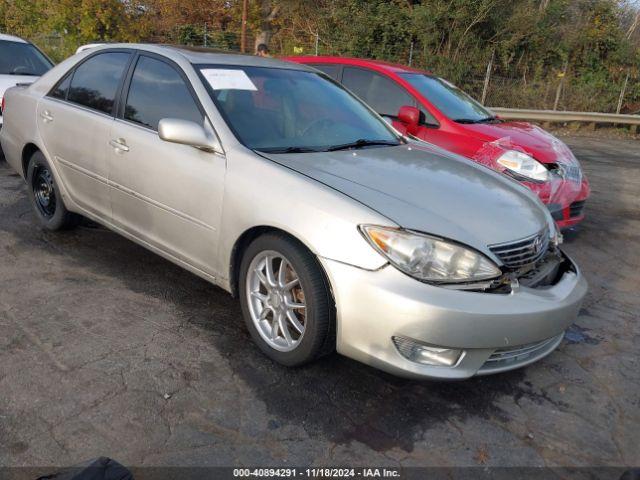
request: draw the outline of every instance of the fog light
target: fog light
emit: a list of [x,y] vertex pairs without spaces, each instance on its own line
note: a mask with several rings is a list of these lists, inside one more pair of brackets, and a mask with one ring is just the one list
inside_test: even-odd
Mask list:
[[456,365],[461,357],[463,350],[443,348],[425,345],[409,338],[405,337],[394,336],[392,339],[397,349],[403,356],[411,361],[422,364],[436,366],[446,366],[450,367]]

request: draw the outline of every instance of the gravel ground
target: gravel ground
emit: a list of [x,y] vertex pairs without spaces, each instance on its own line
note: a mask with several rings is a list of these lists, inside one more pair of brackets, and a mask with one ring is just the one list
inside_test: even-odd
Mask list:
[[519,371],[456,383],[415,382],[396,378],[336,355],[305,368],[292,370],[275,365],[255,349],[242,323],[238,304],[226,293],[105,229],[85,226],[71,232],[48,234],[36,226],[21,179],[0,162],[0,466],[63,466],[104,455],[128,465],[168,466],[259,465],[517,466],[640,466],[640,294],[640,155],[639,142],[568,137],[566,141],[574,148],[592,184],[593,192],[582,229],[567,240],[566,250],[578,261],[591,286],[582,312],[558,350],[541,362]]

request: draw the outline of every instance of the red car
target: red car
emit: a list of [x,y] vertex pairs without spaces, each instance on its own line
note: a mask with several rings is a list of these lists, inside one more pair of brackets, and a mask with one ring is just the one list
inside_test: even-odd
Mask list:
[[286,57],[287,60],[312,66],[322,71],[349,89],[394,125],[397,130],[469,158],[513,177],[535,192],[548,207],[560,228],[565,229],[577,224],[584,219],[584,204],[590,193],[589,184],[576,158],[564,143],[539,127],[528,123],[502,120],[451,83],[426,71],[379,61],[327,56]]

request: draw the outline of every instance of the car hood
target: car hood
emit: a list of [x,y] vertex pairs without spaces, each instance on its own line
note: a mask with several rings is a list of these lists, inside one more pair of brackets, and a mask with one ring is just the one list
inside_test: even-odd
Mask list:
[[502,143],[507,142],[528,153],[542,163],[556,163],[558,160],[558,148],[565,145],[555,137],[538,126],[525,122],[506,121],[501,123],[493,123],[472,124],[464,125],[466,131],[475,137],[487,142],[501,141]]
[[451,154],[433,146],[412,143],[393,147],[373,148],[345,151],[293,154],[262,154],[267,158],[329,186],[351,197],[388,218],[401,227],[424,232],[455,240],[485,251],[487,245],[516,240],[536,233],[549,224],[548,216],[537,197],[516,182],[462,157]]

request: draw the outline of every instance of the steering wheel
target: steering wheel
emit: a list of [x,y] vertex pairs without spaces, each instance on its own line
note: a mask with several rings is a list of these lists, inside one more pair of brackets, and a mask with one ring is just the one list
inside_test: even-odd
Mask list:
[[316,128],[320,130],[326,129],[333,126],[335,122],[330,119],[325,117],[321,119],[316,120],[306,127],[302,133],[303,137],[307,135],[312,129]]
[[14,74],[27,73],[30,71],[29,67],[22,65],[21,66],[17,66],[13,69],[11,73]]

